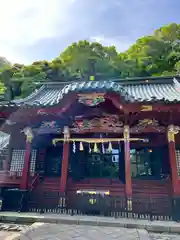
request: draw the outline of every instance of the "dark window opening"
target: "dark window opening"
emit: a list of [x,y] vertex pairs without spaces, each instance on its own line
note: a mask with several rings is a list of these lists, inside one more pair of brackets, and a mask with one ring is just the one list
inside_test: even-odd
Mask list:
[[162,177],[164,174],[163,165],[164,155],[165,153],[164,148],[143,148],[141,149],[131,149],[130,155],[131,157],[131,172],[132,178],[153,178],[157,179],[162,178]]
[[62,159],[63,147],[63,143],[62,145],[58,145],[58,147],[51,147],[47,148],[46,154],[45,157],[45,175],[48,176],[61,176],[61,171]]
[[70,169],[69,167],[70,175],[74,178],[80,179],[85,178],[119,178],[119,163],[121,156],[121,151],[119,146],[116,147],[111,150],[113,151],[108,152],[107,150],[108,147],[106,145],[103,151],[102,148],[99,144],[98,147],[98,151],[93,153],[93,149],[90,153],[89,151],[89,147],[87,146],[86,145],[83,151],[79,151],[79,150],[75,153],[71,153]]

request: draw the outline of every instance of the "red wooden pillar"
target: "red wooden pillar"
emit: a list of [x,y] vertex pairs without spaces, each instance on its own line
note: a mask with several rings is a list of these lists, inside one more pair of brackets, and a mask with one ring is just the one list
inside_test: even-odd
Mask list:
[[32,140],[28,139],[26,141],[26,146],[24,158],[24,164],[22,172],[22,176],[21,180],[20,189],[24,190],[28,190],[28,186],[29,174],[30,163],[31,157],[31,141]]
[[131,197],[132,195],[132,189],[131,172],[131,168],[130,153],[130,149],[129,132],[129,127],[130,126],[126,125],[124,127],[124,149],[125,165],[125,193],[127,197]]
[[65,127],[64,130],[64,137],[63,152],[62,163],[61,170],[60,187],[60,191],[61,193],[65,193],[67,184],[68,172],[69,156],[69,143],[68,139],[70,135],[69,136],[69,131],[68,127]]
[[178,174],[177,164],[176,155],[175,138],[175,134],[179,133],[178,132],[173,125],[171,125],[169,126],[168,127],[167,135],[168,139],[169,157],[171,169],[172,183],[172,187],[173,195],[178,195],[178,193],[180,193],[179,185]]
[[63,193],[66,191],[67,179],[68,175],[68,171],[69,155],[69,143],[64,143],[63,148],[63,154],[62,163],[61,172],[60,187],[60,192]]

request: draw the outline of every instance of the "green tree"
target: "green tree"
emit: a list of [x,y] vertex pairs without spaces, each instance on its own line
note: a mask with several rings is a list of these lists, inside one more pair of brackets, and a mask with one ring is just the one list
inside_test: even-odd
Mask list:
[[89,75],[94,74],[99,75],[114,76],[116,72],[116,67],[115,69],[114,62],[115,62],[118,55],[117,51],[116,51],[115,47],[104,47],[100,44],[95,42],[91,43],[85,40],[86,41],[79,41],[78,43],[74,43],[65,50],[60,56],[60,58],[67,68],[70,74],[71,74],[76,77],[83,78],[87,78]]
[[6,90],[6,98],[11,99],[18,97],[23,97],[29,95],[36,87],[38,82],[57,81],[62,81],[60,82],[82,79],[89,79],[89,76],[94,75],[97,79],[126,78],[144,76],[168,76],[178,74],[180,74],[180,24],[173,23],[158,29],[150,36],[145,36],[137,40],[127,51],[120,53],[119,54],[114,46],[107,47],[95,42],[90,42],[85,40],[74,43],[66,48],[58,57],[49,62],[44,60],[35,62],[30,65],[12,64],[2,57],[0,57],[0,93]]
[[180,61],[178,61],[175,65],[175,70],[178,75],[180,75]]
[[180,24],[172,23],[165,26],[164,26],[158,29],[154,32],[154,36],[157,38],[162,40],[166,42],[173,43],[178,41],[179,39],[180,41]]

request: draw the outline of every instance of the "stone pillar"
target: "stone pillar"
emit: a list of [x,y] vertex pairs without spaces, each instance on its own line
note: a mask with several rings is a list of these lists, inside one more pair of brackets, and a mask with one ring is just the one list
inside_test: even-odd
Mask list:
[[169,152],[169,159],[171,168],[172,186],[173,195],[178,195],[179,192],[180,194],[179,184],[178,175],[178,171],[176,157],[175,137],[175,135],[178,133],[179,129],[173,125],[169,125],[167,131],[168,144]]
[[124,150],[125,166],[125,190],[126,196],[131,197],[132,195],[132,189],[131,172],[131,168],[130,153],[130,149],[129,132],[129,127],[130,126],[126,125],[124,127]]
[[64,139],[63,150],[62,165],[61,170],[60,187],[60,191],[61,193],[65,193],[67,184],[68,172],[69,156],[69,143],[68,139],[70,136],[69,129],[68,127],[64,127]]
[[30,128],[27,128],[24,130],[23,131],[26,136],[26,146],[24,158],[24,166],[23,166],[21,182],[20,187],[21,190],[28,190],[29,173],[30,164],[31,158],[31,146],[33,138],[33,136],[32,132]]

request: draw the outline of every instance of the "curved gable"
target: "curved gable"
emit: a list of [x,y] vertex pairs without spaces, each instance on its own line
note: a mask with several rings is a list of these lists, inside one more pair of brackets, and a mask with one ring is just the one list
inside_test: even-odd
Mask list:
[[15,100],[12,102],[16,105],[23,106],[21,105],[38,106],[52,106],[58,104],[63,98],[65,96],[71,93],[111,93],[113,92],[118,94],[123,97],[125,101],[132,101],[136,99],[130,95],[129,95],[127,91],[118,83],[110,81],[91,81],[87,82],[83,81],[85,82],[76,82],[68,84],[63,87],[62,86],[57,84],[48,86],[46,85],[42,86],[40,89],[33,93],[25,99]]
[[163,77],[157,78],[149,78],[149,81],[147,78],[122,80],[96,81],[80,81],[68,83],[45,83],[40,89],[35,91],[29,96],[23,99],[15,100],[5,104],[1,103],[1,105],[8,106],[10,105],[15,106],[25,106],[32,107],[30,106],[38,107],[53,106],[59,104],[64,97],[69,94],[74,93],[115,93],[121,97],[122,97],[124,101],[130,102],[153,103],[151,102],[170,103],[175,103],[180,102],[180,78],[176,78],[170,77],[167,78]]

